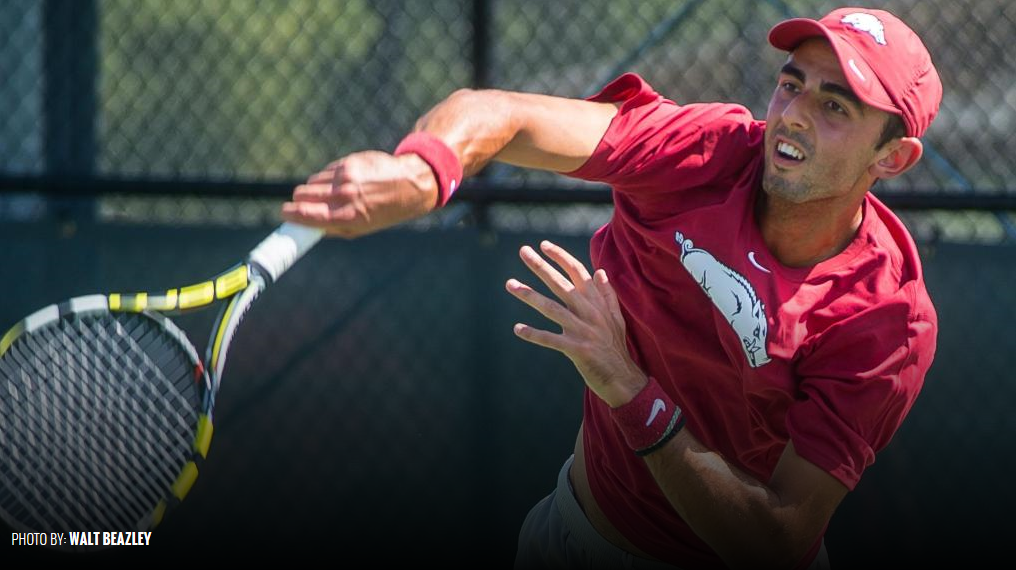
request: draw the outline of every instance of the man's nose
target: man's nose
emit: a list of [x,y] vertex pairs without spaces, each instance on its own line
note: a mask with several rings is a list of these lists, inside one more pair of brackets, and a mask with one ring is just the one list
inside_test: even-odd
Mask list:
[[781,116],[785,125],[796,130],[806,130],[810,124],[809,112],[808,108],[809,102],[809,95],[802,93],[793,98],[784,108]]

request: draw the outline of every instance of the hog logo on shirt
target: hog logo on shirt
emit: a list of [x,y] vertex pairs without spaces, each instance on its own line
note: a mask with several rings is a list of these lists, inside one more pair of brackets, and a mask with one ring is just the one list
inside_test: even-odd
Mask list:
[[751,367],[755,368],[764,365],[771,360],[766,350],[767,322],[764,305],[758,298],[751,284],[746,278],[722,263],[707,251],[694,247],[691,239],[687,239],[678,231],[674,236],[681,249],[681,263],[696,281],[717,308],[724,316],[741,341],[744,352]]

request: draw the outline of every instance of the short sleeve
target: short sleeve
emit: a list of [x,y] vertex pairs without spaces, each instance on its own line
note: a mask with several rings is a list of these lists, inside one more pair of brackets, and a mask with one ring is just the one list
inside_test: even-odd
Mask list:
[[929,302],[914,301],[924,290],[915,282],[911,282],[885,302],[858,313],[823,332],[810,351],[798,364],[800,398],[789,409],[787,415],[788,432],[798,454],[834,476],[851,490],[856,486],[864,470],[874,462],[876,453],[889,443],[917,398],[934,357],[937,333],[937,318]]
[[764,124],[754,120],[744,107],[735,104],[709,103],[680,105],[661,96],[637,74],[628,73],[619,77],[589,99],[593,101],[620,103],[618,111],[591,157],[579,168],[564,175],[586,180],[610,184],[615,190],[672,191],[676,181],[683,187],[711,184],[740,171],[740,167],[756,158],[763,138]]

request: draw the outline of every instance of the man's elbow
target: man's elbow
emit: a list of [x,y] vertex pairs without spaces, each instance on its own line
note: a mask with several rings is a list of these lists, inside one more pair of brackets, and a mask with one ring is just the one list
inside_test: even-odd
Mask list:
[[473,129],[477,121],[487,120],[492,121],[506,111],[507,95],[504,91],[489,89],[458,88],[446,97],[415,123],[416,130],[426,130],[430,126],[437,124],[444,125],[452,123],[465,125]]

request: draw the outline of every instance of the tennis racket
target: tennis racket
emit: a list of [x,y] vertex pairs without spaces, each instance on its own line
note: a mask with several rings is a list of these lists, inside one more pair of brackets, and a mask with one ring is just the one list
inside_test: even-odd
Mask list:
[[[209,449],[213,431],[213,412],[229,346],[243,317],[259,296],[323,237],[323,231],[285,222],[251,250],[245,260],[209,280],[163,292],[80,296],[40,309],[12,327],[0,340],[0,515],[16,532],[147,531],[157,526],[167,511],[184,499],[197,477]],[[221,304],[210,335],[204,360],[169,316]]]

